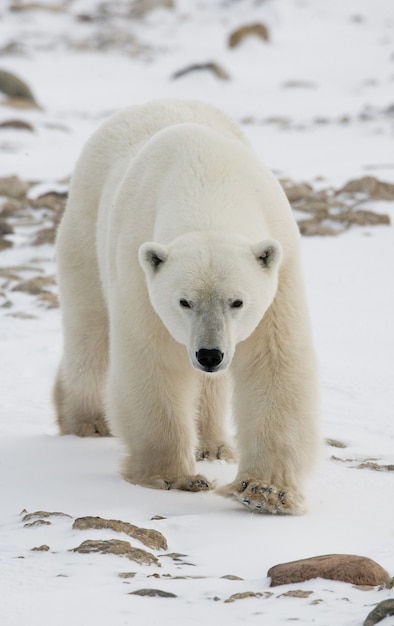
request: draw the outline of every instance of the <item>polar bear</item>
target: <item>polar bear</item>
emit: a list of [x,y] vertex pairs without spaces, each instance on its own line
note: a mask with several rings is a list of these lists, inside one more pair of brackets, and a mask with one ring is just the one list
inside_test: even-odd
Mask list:
[[195,101],[165,100],[131,107],[112,116],[88,141],[77,164],[70,188],[69,200],[57,236],[57,262],[64,335],[64,349],[54,391],[60,433],[84,436],[115,434],[123,440],[128,452],[123,474],[128,481],[148,487],[204,491],[213,485],[196,471],[196,459],[233,459],[235,455],[224,425],[231,405],[236,424],[239,465],[236,480],[218,491],[256,512],[294,514],[304,512],[303,483],[319,448],[317,372],[300,259],[300,236],[286,197],[274,175],[260,163],[238,125],[214,107]]

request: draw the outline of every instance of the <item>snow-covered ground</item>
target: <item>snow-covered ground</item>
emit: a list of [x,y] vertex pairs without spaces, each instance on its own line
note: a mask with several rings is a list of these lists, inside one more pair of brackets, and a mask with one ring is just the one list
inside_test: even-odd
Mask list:
[[[65,624],[105,626],[169,624],[283,624],[291,620],[319,626],[360,626],[374,604],[392,596],[394,591],[356,588],[348,584],[319,579],[270,589],[266,571],[274,564],[326,553],[345,553],[369,556],[394,575],[394,473],[372,470],[373,462],[383,467],[394,463],[394,396],[393,373],[394,337],[394,234],[392,226],[354,226],[338,237],[306,237],[302,239],[306,279],[322,381],[323,436],[342,441],[347,448],[325,446],[320,464],[308,485],[309,514],[294,518],[254,515],[212,493],[159,492],[124,483],[118,472],[122,449],[117,439],[83,439],[57,436],[50,391],[61,349],[60,311],[43,307],[32,294],[12,290],[12,280],[0,275],[0,344],[0,619],[6,626]],[[0,177],[15,175],[38,184],[28,192],[34,198],[45,190],[64,189],[84,140],[110,112],[125,105],[160,97],[197,97],[216,104],[240,122],[260,156],[282,178],[336,189],[352,178],[370,175],[394,183],[394,12],[392,0],[232,0],[174,0],[174,8],[159,8],[139,17],[129,17],[131,1],[45,0],[29,10],[12,10],[25,3],[3,0],[0,9],[0,69],[15,73],[29,83],[41,109],[14,109],[0,99],[0,122],[18,119],[30,123],[34,131],[0,128]],[[168,539],[168,551],[154,551],[162,567],[139,565],[120,556],[69,552],[86,539],[115,539],[112,530],[74,531],[69,516],[46,517],[52,524],[24,527],[21,510],[62,512],[73,517],[95,515],[158,530]],[[47,276],[55,272],[53,246],[33,247],[22,226],[9,238],[15,245],[0,252],[0,269],[24,266],[24,277],[36,266]],[[226,39],[236,27],[262,21],[270,31],[269,43],[252,37],[230,50]],[[201,463],[201,471],[221,484],[235,476],[235,465]],[[175,80],[171,75],[195,63],[216,62],[231,78],[223,81],[208,70],[193,71]],[[175,598],[139,597],[128,593],[143,588],[156,588],[176,594]],[[393,216],[393,202],[369,201],[365,208]],[[225,603],[230,596],[245,592],[262,595]],[[302,597],[283,596],[288,590],[310,591]],[[120,572],[136,572],[133,578],[119,578]],[[372,461],[366,469],[356,467],[366,459]],[[30,550],[46,543],[48,551]],[[230,574],[243,580],[223,578]]]

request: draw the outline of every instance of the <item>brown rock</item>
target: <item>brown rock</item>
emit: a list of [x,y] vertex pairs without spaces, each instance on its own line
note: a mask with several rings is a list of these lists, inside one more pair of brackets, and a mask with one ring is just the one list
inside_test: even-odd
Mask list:
[[342,554],[333,554],[313,557],[277,565],[269,569],[267,576],[271,578],[270,586],[277,586],[285,584],[296,583],[315,578],[321,578],[352,583],[358,585],[377,585],[384,584],[390,580],[389,574],[382,567],[372,560],[366,557]]
[[335,229],[328,225],[322,224],[321,220],[314,218],[310,219],[306,219],[297,221],[300,232],[303,236],[334,236],[340,234],[340,229]]
[[52,517],[62,517],[71,518],[71,516],[62,512],[57,512],[39,511],[28,513],[27,513],[25,509],[21,514],[23,514],[22,522],[27,522],[31,520]]
[[342,188],[337,192],[338,194],[343,193],[361,193],[366,195],[373,199],[382,200],[394,200],[394,184],[381,181],[375,177],[371,176],[366,176],[360,178],[351,180]]
[[237,29],[231,33],[228,39],[228,46],[231,48],[237,47],[245,38],[252,36],[256,36],[260,39],[265,42],[269,41],[270,37],[268,27],[261,23],[257,23],[243,26]]
[[23,120],[15,119],[11,119],[13,120],[7,120],[3,122],[0,123],[0,129],[9,129],[26,130],[30,132],[34,132],[34,129],[32,125],[27,122]]
[[12,242],[7,240],[0,237],[0,251],[3,250],[7,249],[13,246],[13,244]]
[[122,532],[140,541],[145,545],[153,549],[161,550],[162,549],[167,550],[167,542],[165,537],[160,532],[153,529],[147,529],[141,528],[129,523],[116,520],[110,520],[99,517],[93,517],[89,516],[87,517],[77,518],[73,525],[73,529],[85,530],[86,529],[110,529],[116,532]]
[[46,193],[39,196],[38,198],[30,200],[30,203],[33,208],[45,208],[57,212],[63,212],[66,204],[67,198],[67,192],[50,191]]
[[87,540],[75,548],[69,551],[83,553],[81,554],[94,553],[111,554],[128,557],[127,558],[140,564],[144,564],[149,565],[154,564],[159,567],[161,566],[157,558],[152,554],[144,550],[132,547],[129,542],[112,539],[110,540]]
[[31,295],[38,295],[43,292],[47,291],[47,287],[55,285],[55,279],[51,276],[38,276],[22,282],[13,288],[13,291],[18,291],[28,293]]
[[0,178],[0,196],[5,196],[9,198],[21,199],[25,197],[28,190],[28,185],[16,176],[12,176],[8,177]]
[[312,186],[306,183],[294,184],[290,184],[282,183],[287,197],[290,203],[296,202],[302,200],[306,198],[310,198],[313,192]]
[[[9,199],[2,204],[0,208],[0,212],[2,217],[6,218],[14,216],[25,209],[26,209],[27,205],[27,198],[20,199]],[[0,187],[1,185],[1,179],[0,181]]]
[[130,11],[131,17],[135,18],[139,18],[143,16],[147,13],[151,11],[159,8],[168,9],[170,10],[175,8],[175,4],[174,0],[134,0]]
[[215,62],[209,62],[207,63],[198,63],[190,65],[175,72],[172,76],[173,79],[178,79],[191,72],[198,71],[205,71],[207,70],[214,74],[216,77],[222,80],[229,80],[230,78],[228,73],[222,66]]
[[290,597],[303,598],[307,598],[313,594],[313,591],[309,590],[290,590],[278,596],[279,597]]
[[232,595],[223,602],[227,603],[231,603],[241,599],[250,598],[250,597],[257,598],[262,597],[262,593],[250,591],[246,591],[246,592],[237,593]]

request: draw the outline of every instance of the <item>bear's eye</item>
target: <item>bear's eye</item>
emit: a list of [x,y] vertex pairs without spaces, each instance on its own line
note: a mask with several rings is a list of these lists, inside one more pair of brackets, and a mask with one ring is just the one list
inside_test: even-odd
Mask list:
[[243,301],[239,299],[237,299],[230,303],[231,308],[241,308],[243,305]]
[[179,305],[183,308],[191,309],[192,307],[192,305],[186,299],[182,299],[179,301]]

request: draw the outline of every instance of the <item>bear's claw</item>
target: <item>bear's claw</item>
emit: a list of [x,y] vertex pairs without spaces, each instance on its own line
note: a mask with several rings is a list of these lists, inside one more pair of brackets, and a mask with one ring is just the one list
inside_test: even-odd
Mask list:
[[295,514],[302,514],[305,510],[302,496],[296,492],[283,489],[279,489],[273,485],[258,481],[246,480],[237,481],[218,490],[219,494],[236,500],[253,512],[259,513],[280,514],[284,515]]
[[175,489],[193,492],[206,491],[213,488],[214,484],[210,482],[202,475],[196,475],[194,476],[187,476],[171,479],[165,479],[157,478],[151,481],[147,482],[144,481],[144,486],[167,490]]

